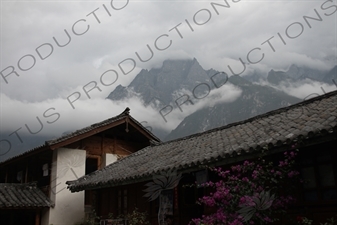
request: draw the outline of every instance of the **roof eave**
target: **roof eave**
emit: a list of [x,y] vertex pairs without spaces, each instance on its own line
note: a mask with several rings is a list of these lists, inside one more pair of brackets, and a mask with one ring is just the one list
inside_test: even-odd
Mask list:
[[[268,145],[271,143],[266,143],[265,146],[261,146],[257,145],[256,148],[242,149],[239,151],[235,151],[231,154],[227,154],[216,158],[205,159],[202,163],[194,163],[192,162],[186,165],[182,165],[178,168],[164,168],[163,170],[157,171],[155,173],[143,175],[138,177],[131,177],[121,180],[111,181],[107,181],[103,183],[80,185],[75,184],[78,181],[71,181],[66,183],[69,184],[68,188],[72,192],[77,192],[85,190],[94,190],[103,188],[107,188],[126,185],[135,183],[139,183],[151,180],[154,175],[158,174],[174,169],[181,173],[187,173],[195,171],[204,167],[212,167],[223,166],[255,158],[260,155],[263,149],[265,155],[271,155],[286,151],[293,149],[294,150],[299,147],[303,148],[322,143],[329,141],[337,140],[337,125],[329,132],[323,132],[321,131],[314,134],[310,137],[309,136],[303,137],[299,135],[292,139],[286,139],[283,143],[276,145]],[[298,143],[298,141],[301,141],[301,145],[294,148],[291,146],[295,143]]]

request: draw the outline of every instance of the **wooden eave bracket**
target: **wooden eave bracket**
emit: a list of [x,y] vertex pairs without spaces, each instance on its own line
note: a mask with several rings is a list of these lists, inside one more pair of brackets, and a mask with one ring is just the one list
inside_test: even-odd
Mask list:
[[125,130],[128,134],[129,130],[129,117],[126,117],[125,121],[126,123],[126,128]]

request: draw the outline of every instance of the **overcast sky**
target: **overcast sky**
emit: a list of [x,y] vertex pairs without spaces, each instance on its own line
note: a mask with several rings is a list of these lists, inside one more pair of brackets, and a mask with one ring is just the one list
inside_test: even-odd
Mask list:
[[[142,68],[160,67],[164,59],[175,59],[196,58],[204,69],[214,69],[231,73],[228,66],[235,72],[242,69],[239,58],[248,64],[244,75],[255,69],[267,73],[270,69],[285,70],[292,64],[323,70],[330,70],[336,63],[337,41],[336,19],[337,1],[293,1],[289,0],[277,1],[268,0],[250,1],[182,1],[161,0],[131,1],[5,1],[1,0],[1,55],[0,62],[1,106],[0,119],[2,139],[13,141],[16,135],[7,135],[20,128],[19,132],[28,133],[25,123],[34,132],[39,130],[38,116],[44,126],[38,135],[46,135],[59,136],[62,132],[83,127],[121,113],[128,105],[131,109],[131,115],[140,121],[146,121],[150,124],[158,123],[161,118],[155,109],[143,107],[138,100],[115,103],[105,99],[118,84],[127,85]],[[305,84],[301,89],[301,96],[312,91],[320,91],[318,86]],[[169,124],[161,121],[160,125],[172,130],[179,121]],[[232,96],[238,96],[240,91],[230,86]],[[149,59],[151,55],[147,45],[153,50],[153,57]],[[305,20],[304,15],[316,18]],[[86,94],[83,89],[92,90]],[[96,83],[98,88],[92,89]],[[294,90],[288,90],[295,95]],[[247,60],[247,53],[251,52]]]

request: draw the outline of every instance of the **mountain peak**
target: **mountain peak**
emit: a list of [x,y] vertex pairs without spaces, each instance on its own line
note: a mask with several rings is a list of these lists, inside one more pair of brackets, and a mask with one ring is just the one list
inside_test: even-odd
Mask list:
[[246,86],[251,84],[251,82],[250,82],[238,75],[234,75],[230,77],[229,78],[229,82],[237,86]]
[[197,84],[202,83],[209,79],[207,72],[200,65],[196,58],[191,59],[170,59],[163,61],[161,68],[153,68],[148,71],[146,70],[141,70],[139,74],[135,78],[127,88],[118,87],[112,92],[110,94],[108,98],[114,100],[120,100],[129,97],[137,93],[137,96],[141,96],[146,105],[151,104],[152,100],[155,99],[159,100],[161,103],[166,105],[175,100],[173,95],[184,90],[188,90],[192,91]]

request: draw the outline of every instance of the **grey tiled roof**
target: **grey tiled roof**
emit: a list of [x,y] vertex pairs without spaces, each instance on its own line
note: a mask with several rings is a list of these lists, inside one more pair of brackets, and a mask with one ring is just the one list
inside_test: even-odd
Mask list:
[[52,203],[45,195],[36,185],[35,183],[24,184],[8,183],[0,183],[0,209],[19,208],[29,208],[31,209],[45,207],[53,207]]
[[102,127],[107,126],[113,123],[118,121],[122,121],[127,118],[139,126],[156,142],[160,142],[160,139],[157,137],[151,132],[144,127],[135,119],[131,116],[129,114],[130,109],[126,108],[121,114],[98,123],[93,124],[89,126],[73,132],[53,140],[46,141],[43,145],[36,147],[23,153],[8,159],[0,163],[1,166],[1,164],[9,161],[23,156],[29,154],[33,152],[42,151],[49,148],[50,146],[61,143],[64,141],[68,140],[75,137],[89,132]]
[[143,180],[150,179],[153,174],[164,172],[171,170],[189,170],[203,164],[227,163],[240,157],[233,156],[246,156],[255,154],[259,150],[268,146],[269,152],[278,151],[281,149],[290,148],[293,143],[301,139],[307,142],[317,137],[324,136],[337,139],[337,90],[330,93],[287,107],[254,117],[247,120],[193,135],[154,146],[147,147],[133,154],[102,169],[80,178],[75,181],[67,181],[68,187],[72,192],[88,189],[94,189],[104,187],[108,187],[137,182]]

